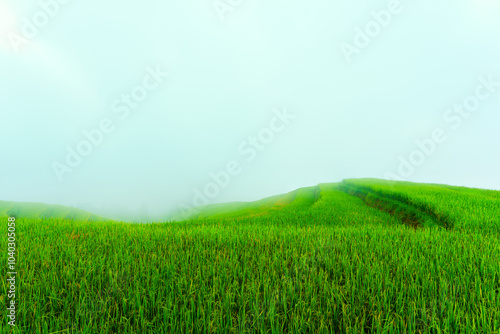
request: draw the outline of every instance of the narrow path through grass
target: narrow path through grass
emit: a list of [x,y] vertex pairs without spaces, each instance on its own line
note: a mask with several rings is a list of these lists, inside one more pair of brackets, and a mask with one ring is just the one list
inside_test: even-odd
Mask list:
[[432,211],[418,207],[408,199],[400,196],[378,192],[366,186],[355,185],[344,181],[340,183],[338,189],[350,195],[360,198],[369,206],[386,212],[397,218],[407,225],[415,229],[423,227],[434,227],[438,226],[447,229],[451,229],[452,225],[451,220],[447,217],[439,216]]

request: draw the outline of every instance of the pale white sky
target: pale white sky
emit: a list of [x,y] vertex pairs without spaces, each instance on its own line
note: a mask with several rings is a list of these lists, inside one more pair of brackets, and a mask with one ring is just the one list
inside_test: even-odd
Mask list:
[[[388,171],[410,181],[443,183],[500,190],[500,132],[500,42],[500,2],[483,0],[433,2],[429,0],[399,1],[281,1],[245,0],[222,15],[211,1],[150,1],[146,3],[125,3],[117,1],[26,1],[0,0],[0,200],[30,201],[120,210],[139,210],[144,202],[151,214],[165,212],[183,204],[192,206],[198,188],[209,203],[258,199],[306,186],[358,177],[384,178]],[[110,119],[112,129],[75,168],[66,162],[69,149],[85,148],[83,131],[97,128],[104,119]],[[415,141],[425,141],[439,127],[447,137],[426,156],[420,156]],[[233,160],[240,170],[215,190],[210,174],[224,169]],[[484,97],[468,117],[447,110],[466,101],[473,103],[478,88]],[[273,110],[286,108],[293,117],[287,124],[278,121]],[[143,101],[121,102],[122,95],[133,93]],[[401,168],[400,157],[419,163]],[[254,149],[248,137],[261,134]],[[346,58],[346,44],[358,50]],[[152,72],[169,72],[155,81]],[[282,130],[269,132],[270,122]],[[219,9],[231,2],[215,1]],[[369,35],[358,37],[358,32],[368,30]],[[479,78],[491,80],[487,88]],[[73,170],[62,175],[61,168]]]

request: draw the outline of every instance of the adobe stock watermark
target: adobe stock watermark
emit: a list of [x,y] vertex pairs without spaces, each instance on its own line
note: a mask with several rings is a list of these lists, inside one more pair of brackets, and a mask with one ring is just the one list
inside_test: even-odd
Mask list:
[[351,63],[354,55],[358,55],[371,44],[371,42],[375,39],[392,23],[394,18],[402,13],[405,8],[400,0],[389,0],[385,9],[377,10],[372,10],[371,15],[372,19],[366,23],[365,23],[363,27],[356,26],[354,29],[355,34],[351,43],[343,41],[339,46],[347,62]]
[[7,278],[8,289],[6,298],[8,324],[11,326],[16,326],[16,309],[17,311],[16,302],[16,277],[17,273],[16,268],[16,247],[17,249],[16,240],[16,217],[8,217],[8,234],[7,232],[8,239],[8,259],[7,257],[8,263],[7,264],[8,270],[7,274],[10,278]]
[[462,125],[464,120],[468,119],[472,114],[480,108],[481,103],[492,97],[500,88],[500,81],[493,80],[493,74],[486,77],[482,76],[478,78],[479,83],[472,94],[464,98],[460,103],[456,103],[450,108],[446,110],[442,116],[443,121],[448,125],[448,130],[441,127],[437,127],[431,131],[430,137],[415,141],[416,148],[406,156],[400,155],[398,158],[400,163],[396,173],[390,171],[385,173],[385,179],[394,180],[406,180],[413,175],[417,168],[423,165],[436,151],[438,146],[446,142],[451,132],[458,130]]
[[273,115],[268,122],[268,126],[263,128],[253,135],[249,136],[238,145],[237,152],[240,157],[244,158],[243,163],[238,159],[233,159],[227,162],[224,169],[209,173],[210,180],[200,189],[195,187],[193,190],[194,195],[191,206],[184,204],[179,205],[180,215],[186,219],[192,214],[199,212],[196,207],[206,205],[220,194],[222,190],[226,189],[234,178],[242,173],[244,163],[250,163],[258,157],[259,153],[263,151],[274,141],[278,134],[282,133],[291,123],[296,116],[289,112],[286,107],[281,110],[277,109],[273,111]]
[[235,11],[243,2],[243,0],[216,0],[212,2],[213,7],[218,15],[221,21],[225,21],[227,13],[231,13]]
[[[59,182],[63,182],[65,175],[72,172],[83,163],[84,159],[91,155],[95,149],[102,145],[105,139],[111,135],[116,129],[117,121],[109,117],[103,117],[94,128],[81,130],[82,138],[75,146],[66,145],[66,158],[62,161],[52,161],[52,168]],[[144,102],[152,92],[158,89],[168,75],[168,73],[163,71],[159,66],[155,68],[148,66],[141,83],[135,86],[127,93],[123,94],[112,102],[111,109],[111,113],[115,115],[122,121],[128,118],[132,111],[136,110],[140,105],[140,103]]]
[[61,9],[73,0],[40,0],[38,3],[39,9],[30,17],[21,17],[22,26],[20,30],[21,34],[14,32],[8,32],[6,35],[12,48],[16,54],[20,52],[22,46],[30,43],[38,34],[41,29],[46,28],[53,19],[60,14]]

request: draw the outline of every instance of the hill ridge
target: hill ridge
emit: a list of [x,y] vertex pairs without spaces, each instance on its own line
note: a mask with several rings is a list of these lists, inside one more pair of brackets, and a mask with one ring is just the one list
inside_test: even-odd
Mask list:
[[345,200],[335,195],[336,191],[350,197],[356,197],[365,205],[376,209],[389,215],[398,221],[415,229],[424,227],[441,228],[447,230],[472,230],[496,234],[500,227],[500,191],[453,186],[441,184],[407,182],[365,178],[363,179],[346,179],[337,183],[321,183],[315,186],[301,188],[281,195],[277,195],[253,202],[238,202],[236,206],[233,202],[228,205],[220,204],[199,207],[199,213],[177,221],[192,221],[201,219],[236,218],[245,218],[277,213],[283,211],[292,211],[296,214],[302,215],[301,211],[321,209],[324,215],[336,216],[341,213],[336,211],[338,206],[337,200]]
[[38,219],[67,219],[83,221],[99,221],[110,220],[98,215],[88,212],[84,210],[68,206],[60,205],[54,205],[37,202],[24,202],[4,201],[0,201],[0,216],[8,217]]

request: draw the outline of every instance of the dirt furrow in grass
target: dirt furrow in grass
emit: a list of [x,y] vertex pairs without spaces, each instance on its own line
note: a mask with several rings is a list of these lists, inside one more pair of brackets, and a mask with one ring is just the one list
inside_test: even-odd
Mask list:
[[350,184],[345,182],[339,183],[339,190],[340,190],[350,195],[355,196],[363,200],[367,205],[388,213],[402,221],[405,224],[415,229],[423,227],[441,227],[447,229],[451,229],[452,225],[448,217],[440,217],[432,211],[422,209],[409,202],[401,197],[377,192],[369,188]]

